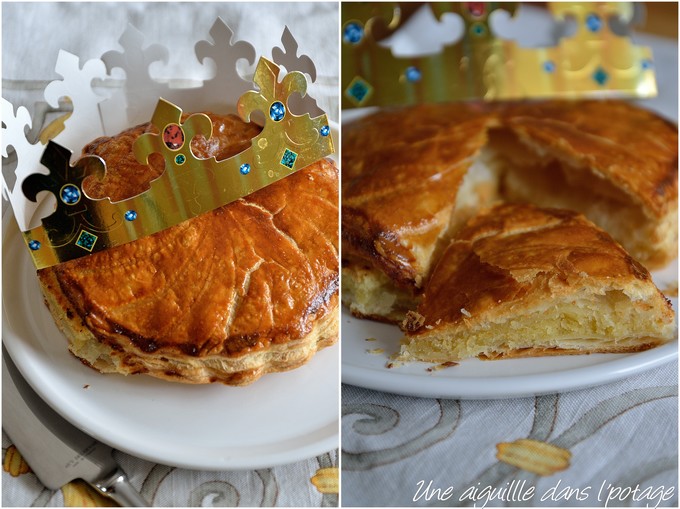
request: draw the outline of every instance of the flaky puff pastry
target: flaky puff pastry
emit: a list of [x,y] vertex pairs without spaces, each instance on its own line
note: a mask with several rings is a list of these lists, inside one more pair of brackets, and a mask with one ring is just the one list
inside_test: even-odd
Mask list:
[[451,107],[447,105],[422,105],[416,107],[383,112],[350,124],[343,129],[342,176],[342,212],[343,258],[377,268],[383,272],[398,286],[410,290],[421,286],[430,269],[438,241],[448,228],[456,202],[456,194],[468,169],[487,141],[487,132],[496,119],[488,114],[485,107],[478,105]]
[[[167,380],[189,383],[221,382],[232,385],[247,385],[266,373],[296,368],[310,359],[317,350],[338,341],[338,172],[332,162],[322,160],[246,197],[151,236],[101,252],[39,271],[39,277],[49,308],[69,340],[72,353],[101,372],[144,373]],[[84,152],[99,154],[107,161],[107,173],[104,182],[88,182],[91,194],[110,195],[115,201],[141,192],[163,171],[162,160],[152,161],[150,167],[138,165],[130,149],[137,136],[152,128],[145,124],[112,138],[95,140]],[[212,115],[214,136],[211,140],[195,139],[191,145],[196,156],[226,158],[245,149],[260,128],[242,123],[237,117]]]
[[678,128],[654,113],[623,101],[549,101],[511,106],[502,110],[502,125],[514,139],[511,143],[495,147],[502,157],[505,169],[503,191],[504,199],[526,201],[537,205],[572,209],[582,213],[613,236],[639,261],[649,269],[661,268],[677,257],[678,169]]
[[474,105],[465,103],[419,106],[379,112],[343,127],[343,300],[357,316],[395,322],[403,318],[405,306],[417,307],[424,284],[447,244],[467,219],[496,202],[526,203],[578,211],[609,233],[647,268],[661,268],[677,257],[677,127],[651,112],[621,101],[545,101],[532,103]]
[[578,213],[557,209],[542,209],[529,205],[513,205],[505,204],[475,218],[460,232],[441,258],[430,279],[417,313],[412,313],[404,324],[407,334],[402,343],[400,359],[436,362],[454,361],[471,357],[492,358],[593,353],[616,353],[641,351],[672,340],[675,334],[674,314],[670,304],[652,282],[649,272],[607,234]]

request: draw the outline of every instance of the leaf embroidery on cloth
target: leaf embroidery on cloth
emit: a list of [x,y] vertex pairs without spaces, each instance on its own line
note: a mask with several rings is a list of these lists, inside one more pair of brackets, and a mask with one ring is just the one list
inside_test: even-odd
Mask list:
[[65,507],[114,507],[118,505],[112,500],[102,495],[83,481],[77,480],[67,484],[61,488],[63,495]]
[[7,448],[3,463],[3,469],[14,477],[30,472],[31,470],[29,466],[25,461],[15,446],[12,445]]
[[527,439],[520,439],[510,443],[497,443],[497,459],[503,462],[542,476],[549,476],[559,471],[567,469],[570,465],[571,453],[570,451],[542,441]]
[[337,494],[339,491],[339,485],[338,480],[339,476],[337,467],[331,467],[327,468],[321,468],[317,470],[315,474],[310,480],[310,481],[321,494]]

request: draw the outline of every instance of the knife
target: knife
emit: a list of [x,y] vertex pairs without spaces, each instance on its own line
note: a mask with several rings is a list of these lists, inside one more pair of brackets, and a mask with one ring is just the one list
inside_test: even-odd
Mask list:
[[83,479],[101,493],[123,506],[148,507],[148,503],[133,487],[112,456],[112,449],[84,433],[69,423],[52,409],[37,395],[23,378],[2,345],[2,426],[5,431],[38,478],[47,488],[55,490],[76,479]]

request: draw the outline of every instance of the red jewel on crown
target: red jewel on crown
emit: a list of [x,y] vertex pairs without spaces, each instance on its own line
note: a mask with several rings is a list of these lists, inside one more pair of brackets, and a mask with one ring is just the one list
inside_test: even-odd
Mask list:
[[474,17],[482,17],[485,12],[485,2],[466,2],[465,4],[470,14]]

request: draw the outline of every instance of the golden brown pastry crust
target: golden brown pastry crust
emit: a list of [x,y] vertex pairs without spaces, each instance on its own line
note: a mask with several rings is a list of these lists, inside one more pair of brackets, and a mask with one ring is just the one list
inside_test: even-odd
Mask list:
[[[541,209],[528,205],[506,205],[498,206],[474,219],[460,232],[439,261],[427,285],[417,315],[418,327],[408,327],[403,354],[422,360],[423,352],[418,342],[433,340],[433,344],[445,344],[448,338],[457,338],[451,350],[442,346],[440,356],[427,359],[439,361],[454,360],[471,356],[489,358],[601,352],[616,353],[644,350],[673,339],[674,315],[670,304],[654,285],[647,270],[630,256],[608,235],[577,213],[558,209]],[[612,309],[583,308],[583,318],[595,317],[598,312],[619,313],[622,324],[611,324],[609,332],[571,318],[581,316],[571,308],[591,298],[607,298],[611,293],[620,298]],[[556,316],[557,332],[537,335],[536,343],[531,341],[532,328],[547,323],[552,315]],[[488,333],[493,337],[493,344],[475,344],[475,335]],[[575,334],[581,342],[559,340],[561,335]],[[528,326],[528,316],[539,317]],[[640,326],[642,319],[649,320],[650,325]],[[590,339],[606,336],[607,340]]]
[[441,234],[445,231],[455,204],[456,192],[473,158],[487,141],[486,132],[495,121],[481,105],[421,105],[412,108],[381,112],[348,125],[343,131],[342,172],[342,217],[343,259],[353,259],[374,266],[388,275],[398,286],[412,291],[421,285],[430,268],[430,254]]
[[[570,175],[576,195],[580,187],[593,195],[584,194],[583,200],[600,201],[598,197],[610,197],[612,214],[625,209],[635,221],[634,231],[627,230],[624,223],[617,225],[617,239],[649,268],[661,268],[677,256],[677,127],[651,112],[621,101],[545,101],[536,103],[456,104],[426,105],[379,112],[343,127],[343,200],[342,215],[343,263],[348,269],[369,267],[386,275],[396,288],[418,297],[447,240],[454,234],[454,207],[462,179],[469,170],[471,159],[477,158],[487,145],[496,151],[489,134],[510,133],[517,151],[533,151],[555,161],[539,171],[549,172],[556,163],[562,165],[567,173],[578,166],[586,177],[579,183],[574,170]],[[593,208],[600,216],[606,205],[585,206],[584,214]],[[505,196],[502,186],[496,198],[516,201],[516,197]],[[551,207],[549,196],[539,204]],[[531,178],[525,178],[518,184],[525,187]],[[530,194],[518,200],[532,202]]]
[[502,111],[503,123],[516,133],[521,140],[534,144],[574,166],[585,166],[626,193],[632,201],[638,203],[650,217],[662,218],[669,210],[677,209],[678,134],[677,127],[651,112],[622,101],[580,101],[575,104],[565,101],[550,101],[542,103],[532,103],[510,106]]
[[[337,340],[338,270],[338,172],[332,162],[322,160],[242,199],[158,233],[127,244],[39,271],[39,277],[51,308],[73,345],[84,338],[98,343],[107,362],[86,361],[101,370],[146,373],[160,378],[191,383],[220,382],[239,385],[252,382],[264,373],[295,368],[310,358],[316,350]],[[134,138],[149,127],[140,126],[117,137],[93,142],[86,150],[106,157],[108,180],[98,184],[98,192],[122,198],[142,192],[156,175],[153,170],[137,180],[131,176],[142,169],[129,155]],[[193,148],[198,157],[228,157],[244,149],[258,129],[232,117],[212,116],[216,140]]]

